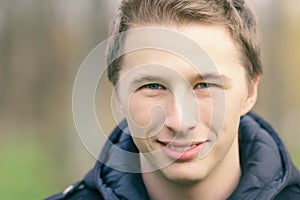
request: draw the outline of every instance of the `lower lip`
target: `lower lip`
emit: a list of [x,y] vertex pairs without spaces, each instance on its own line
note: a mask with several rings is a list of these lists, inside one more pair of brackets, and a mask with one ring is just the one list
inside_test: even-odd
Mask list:
[[169,157],[178,161],[183,161],[192,159],[196,157],[199,153],[203,145],[203,143],[199,144],[193,148],[190,149],[182,152],[176,151],[170,148],[165,145],[164,144],[162,148],[167,155]]

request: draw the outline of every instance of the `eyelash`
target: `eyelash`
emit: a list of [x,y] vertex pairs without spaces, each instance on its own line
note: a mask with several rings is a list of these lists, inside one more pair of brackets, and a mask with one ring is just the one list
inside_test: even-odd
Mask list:
[[166,89],[163,85],[156,83],[149,83],[151,84],[147,84],[141,87],[144,88],[145,88],[153,90],[162,90]]
[[213,86],[214,86],[214,84],[205,82],[200,82],[202,83],[195,84],[197,85],[193,87],[196,89],[204,89],[209,88]]
[[[158,83],[149,83],[151,84],[147,84],[141,87],[144,88],[145,88],[153,90],[162,90],[166,89],[166,87]],[[196,84],[194,87],[194,89],[205,89],[215,86],[214,84],[205,82],[203,82]]]

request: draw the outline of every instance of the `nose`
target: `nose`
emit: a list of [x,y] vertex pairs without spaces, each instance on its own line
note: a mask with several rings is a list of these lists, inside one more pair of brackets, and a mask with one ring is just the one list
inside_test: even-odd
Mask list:
[[165,126],[171,130],[176,133],[183,133],[183,134],[192,132],[197,126],[198,120],[198,105],[196,97],[192,94],[182,93],[178,93],[180,94],[173,95],[171,96],[167,106],[167,111],[165,121]]

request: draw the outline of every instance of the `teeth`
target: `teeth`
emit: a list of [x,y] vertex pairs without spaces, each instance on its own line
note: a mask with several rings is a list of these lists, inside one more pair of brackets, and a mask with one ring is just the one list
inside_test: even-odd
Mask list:
[[167,147],[175,151],[182,152],[186,151],[195,147],[197,146],[195,144],[193,145],[183,147],[173,146],[168,144]]

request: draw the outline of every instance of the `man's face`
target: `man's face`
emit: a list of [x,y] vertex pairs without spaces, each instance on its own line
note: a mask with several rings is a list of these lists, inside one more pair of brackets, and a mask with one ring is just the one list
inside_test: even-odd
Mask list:
[[[201,69],[191,65],[188,61],[170,52],[154,49],[145,49],[132,52],[125,56],[121,68],[117,94],[134,141],[141,153],[142,166],[150,165],[160,171],[164,177],[170,180],[186,182],[202,180],[214,171],[217,167],[221,165],[225,158],[232,157],[234,152],[238,152],[237,136],[240,116],[250,110],[255,101],[253,95],[249,95],[245,72],[240,59],[240,55],[230,36],[222,26],[209,26],[192,25],[178,29],[168,27],[190,38],[204,49],[216,67],[201,67]],[[192,54],[197,52],[189,52]]]

